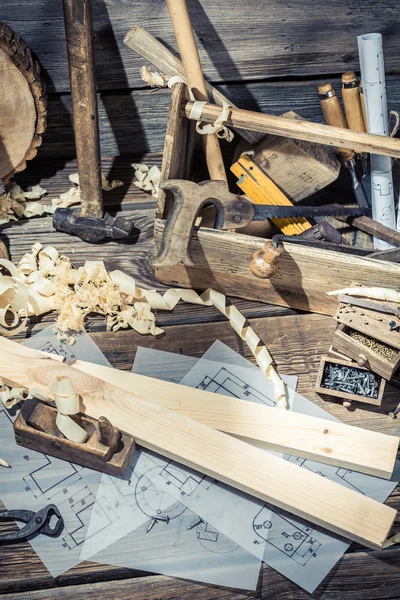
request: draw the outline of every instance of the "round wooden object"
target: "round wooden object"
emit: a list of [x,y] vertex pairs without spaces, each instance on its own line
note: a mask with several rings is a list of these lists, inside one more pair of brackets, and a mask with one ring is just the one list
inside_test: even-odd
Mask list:
[[40,68],[26,44],[4,23],[0,22],[0,179],[6,184],[14,174],[26,168],[26,161],[35,157],[37,152],[36,148],[41,144],[43,133],[46,127],[47,102],[44,84],[40,76]]

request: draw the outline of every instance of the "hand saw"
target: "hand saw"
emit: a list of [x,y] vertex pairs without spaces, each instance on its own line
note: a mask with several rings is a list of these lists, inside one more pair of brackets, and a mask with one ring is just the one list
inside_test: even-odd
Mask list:
[[321,216],[353,216],[368,215],[372,212],[367,208],[344,208],[339,205],[329,205],[324,207],[304,206],[277,206],[254,204],[242,196],[238,196],[230,192],[224,181],[207,181],[199,184],[189,181],[174,179],[161,184],[161,188],[172,193],[174,197],[174,202],[168,216],[158,254],[153,262],[154,266],[170,266],[178,264],[190,265],[194,264],[190,254],[190,242],[196,219],[203,208],[209,205],[216,206],[215,229],[234,229],[244,227],[253,221],[261,221],[272,218],[314,217]]

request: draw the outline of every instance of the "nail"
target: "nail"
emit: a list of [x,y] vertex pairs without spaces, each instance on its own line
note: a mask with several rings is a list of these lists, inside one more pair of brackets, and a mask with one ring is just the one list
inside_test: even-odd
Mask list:
[[203,519],[199,517],[191,524],[187,527],[187,530],[190,530],[194,528],[203,522]]

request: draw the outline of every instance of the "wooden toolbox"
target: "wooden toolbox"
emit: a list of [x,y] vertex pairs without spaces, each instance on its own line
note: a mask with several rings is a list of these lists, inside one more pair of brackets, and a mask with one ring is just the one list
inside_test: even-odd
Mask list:
[[400,368],[400,321],[393,316],[366,309],[344,305],[340,305],[334,316],[338,324],[332,342],[333,347],[355,360],[360,366],[364,366],[390,381]]
[[[400,286],[400,265],[363,257],[287,243],[284,244],[284,252],[280,258],[277,273],[270,279],[259,279],[249,270],[249,262],[255,250],[261,250],[265,243],[266,239],[243,234],[202,227],[193,233],[191,244],[191,254],[194,260],[194,267],[180,264],[155,268],[158,281],[177,287],[188,287],[201,290],[211,287],[228,295],[330,315],[334,315],[337,305],[336,298],[327,296],[326,292],[348,286],[355,279],[361,284],[396,288]],[[177,84],[173,88],[165,142],[161,178],[161,182],[171,179],[191,179],[198,182],[201,175],[196,177],[199,161],[194,154],[194,123],[182,115],[181,108],[185,94],[185,85]],[[166,220],[172,202],[171,198],[160,189],[156,214],[155,235],[156,252],[159,248]]]

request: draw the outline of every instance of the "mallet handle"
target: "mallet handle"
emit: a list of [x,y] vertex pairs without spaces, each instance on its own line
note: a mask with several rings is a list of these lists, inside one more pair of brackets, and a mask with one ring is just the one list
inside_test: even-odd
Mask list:
[[[187,7],[186,0],[167,0],[168,7],[183,66],[185,71],[187,82],[197,100],[209,102],[205,83],[195,39]],[[207,165],[211,179],[227,181],[219,141],[217,135],[202,135],[204,145]]]
[[94,72],[94,59],[92,13],[92,0],[63,0],[65,28],[71,89],[75,139],[82,207],[82,216],[87,216],[99,218],[103,217],[101,176],[101,166],[96,87]]

